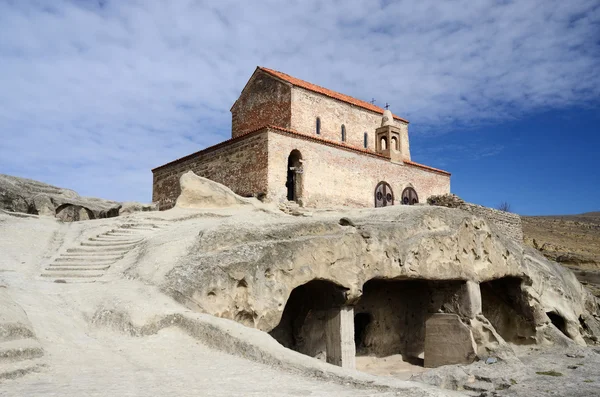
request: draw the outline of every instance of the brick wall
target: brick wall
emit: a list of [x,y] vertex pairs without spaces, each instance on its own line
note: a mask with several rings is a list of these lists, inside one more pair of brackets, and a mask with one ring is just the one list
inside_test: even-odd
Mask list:
[[251,79],[236,102],[231,109],[232,117],[232,137],[236,137],[246,132],[258,129],[267,125],[275,125],[284,128],[290,128],[291,108],[291,85],[282,82],[264,73],[259,72]]
[[450,176],[445,174],[406,164],[397,164],[373,155],[362,154],[310,141],[305,138],[270,130],[268,137],[269,152],[268,199],[275,201],[285,201],[287,194],[286,182],[287,176],[287,162],[290,152],[295,149],[300,151],[303,161],[304,172],[301,176],[303,188],[302,196],[305,205],[312,207],[323,207],[345,205],[349,206],[368,207],[374,206],[374,191],[378,182],[385,181],[391,185],[395,196],[395,203],[399,203],[403,189],[411,185],[418,193],[420,202],[425,202],[428,196],[450,193]]
[[214,146],[176,161],[157,168],[153,170],[153,202],[158,202],[160,210],[168,209],[174,206],[176,200],[180,193],[179,179],[182,174],[190,170],[198,175],[226,185],[239,195],[250,196],[267,191],[267,168],[268,164],[267,147],[267,132],[259,132]]
[[477,216],[479,216],[487,220],[492,226],[497,228],[500,233],[519,243],[522,243],[523,239],[522,223],[519,215],[482,206],[470,203],[464,203],[460,208]]
[[[310,135],[316,135],[316,118],[319,117],[321,121],[321,132],[320,137],[331,140],[341,142],[341,124],[345,125],[346,130],[347,144],[360,148],[364,148],[363,141],[364,132],[368,132],[368,149],[375,151],[375,130],[381,126],[382,115],[341,101],[330,98],[299,87],[293,87],[291,101],[291,129]],[[394,119],[395,125],[404,131],[408,132],[408,123]],[[405,143],[408,151],[408,142]]]

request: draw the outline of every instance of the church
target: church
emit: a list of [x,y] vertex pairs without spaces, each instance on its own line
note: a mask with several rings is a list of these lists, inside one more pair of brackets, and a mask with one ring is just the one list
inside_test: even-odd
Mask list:
[[161,211],[173,207],[180,192],[179,179],[182,174],[190,170],[199,175],[225,185],[241,196],[254,197],[270,202],[292,201],[303,207],[379,207],[402,204],[410,205],[425,201],[429,196],[450,193],[450,173],[411,161],[407,120],[373,104],[310,83],[268,68],[257,67],[231,109],[232,119],[232,138],[153,169],[153,202],[158,202]]

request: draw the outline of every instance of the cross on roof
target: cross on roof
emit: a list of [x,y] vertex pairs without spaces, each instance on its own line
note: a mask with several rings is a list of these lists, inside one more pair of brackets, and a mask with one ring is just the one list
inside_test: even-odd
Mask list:
[[385,109],[389,109],[389,105],[390,106],[386,101]]
[[372,104],[374,104],[376,102],[375,98],[371,98],[373,99],[369,102]]

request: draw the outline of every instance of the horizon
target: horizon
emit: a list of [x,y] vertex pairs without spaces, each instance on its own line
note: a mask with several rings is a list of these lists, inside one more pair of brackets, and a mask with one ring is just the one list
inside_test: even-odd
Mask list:
[[451,192],[469,202],[496,208],[502,201],[511,204],[511,211],[523,215],[568,215],[600,211],[600,175],[596,161],[600,140],[600,3],[584,0],[569,2],[534,1],[512,2],[395,3],[331,2],[305,1],[284,6],[266,0],[252,5],[190,1],[173,3],[149,2],[75,1],[0,4],[0,70],[5,88],[0,91],[0,134],[0,173],[31,179],[76,191],[79,195],[121,201],[151,202],[152,178],[151,169],[230,138],[231,124],[230,108],[257,66],[263,66],[365,101],[375,98],[377,107],[389,102],[393,113],[408,120],[413,161],[451,172]]

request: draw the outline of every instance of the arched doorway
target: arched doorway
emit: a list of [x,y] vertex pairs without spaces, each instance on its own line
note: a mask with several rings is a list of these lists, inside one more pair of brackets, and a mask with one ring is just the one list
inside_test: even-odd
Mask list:
[[407,205],[413,205],[418,203],[419,201],[417,193],[414,188],[410,187],[406,187],[408,188],[405,188],[402,194],[402,204]]
[[387,182],[382,181],[377,184],[374,195],[375,201],[375,207],[383,207],[387,206],[394,205],[394,196],[393,191],[391,187]]
[[287,190],[287,200],[292,201],[298,202],[302,195],[302,175],[303,171],[302,166],[302,157],[301,153],[297,150],[293,150],[288,157],[287,172],[286,186]]

